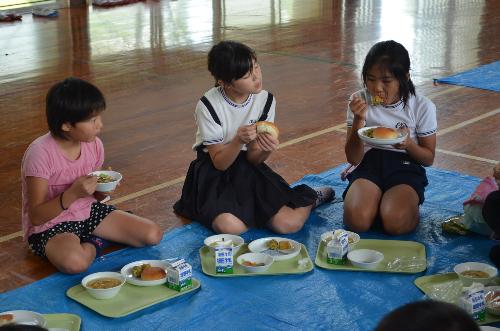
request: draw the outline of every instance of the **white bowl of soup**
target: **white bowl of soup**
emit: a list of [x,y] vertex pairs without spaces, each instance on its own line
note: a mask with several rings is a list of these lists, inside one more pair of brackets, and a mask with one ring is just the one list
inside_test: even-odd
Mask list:
[[244,239],[240,236],[229,234],[218,234],[205,238],[204,242],[205,246],[207,246],[211,252],[215,253],[215,247],[220,246],[231,246],[233,249],[233,255],[235,255],[240,249],[244,243]]
[[98,183],[97,181],[96,191],[101,192],[109,192],[115,190],[118,184],[122,180],[122,175],[118,172],[109,170],[107,171],[95,171],[89,174],[98,177]]
[[486,284],[490,283],[497,274],[497,268],[485,263],[475,262],[467,262],[456,265],[453,270],[458,276],[462,282],[464,286],[469,286],[473,283],[477,283]]
[[81,284],[87,291],[91,296],[97,299],[109,299],[115,297],[119,292],[122,287],[125,283],[125,277],[121,273],[113,272],[97,272],[87,276],[82,279]]

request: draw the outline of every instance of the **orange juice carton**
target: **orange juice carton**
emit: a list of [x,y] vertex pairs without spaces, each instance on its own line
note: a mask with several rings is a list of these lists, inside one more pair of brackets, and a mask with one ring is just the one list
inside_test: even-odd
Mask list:
[[187,263],[183,258],[173,262],[167,262],[167,285],[168,287],[177,291],[182,291],[186,289],[191,288],[192,284],[192,269],[191,265]]
[[217,243],[217,246],[215,246],[215,265],[216,273],[231,274],[233,273],[233,247],[232,240],[222,241]]
[[335,230],[333,234],[332,240],[328,242],[326,247],[327,263],[332,264],[341,265],[345,264],[347,260],[348,246],[348,233],[343,230]]
[[460,298],[460,306],[470,314],[475,320],[480,321],[484,321],[486,312],[485,295],[484,285],[479,283],[474,283],[468,287],[464,287],[462,290],[462,295]]

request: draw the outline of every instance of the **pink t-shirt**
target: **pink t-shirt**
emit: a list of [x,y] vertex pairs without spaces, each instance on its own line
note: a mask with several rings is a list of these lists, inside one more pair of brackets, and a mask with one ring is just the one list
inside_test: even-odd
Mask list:
[[21,165],[22,197],[23,202],[22,207],[22,221],[24,237],[25,241],[31,234],[43,232],[62,222],[71,221],[79,221],[84,220],[90,217],[91,204],[97,200],[92,196],[78,199],[71,204],[67,210],[63,211],[56,217],[41,225],[35,226],[30,222],[28,211],[28,201],[26,177],[38,177],[48,180],[48,189],[46,201],[50,200],[69,188],[76,179],[93,171],[100,169],[104,161],[104,148],[101,140],[97,138],[92,142],[81,142],[81,153],[79,158],[75,160],[71,160],[66,157],[50,133],[48,133],[34,140],[25,152]]

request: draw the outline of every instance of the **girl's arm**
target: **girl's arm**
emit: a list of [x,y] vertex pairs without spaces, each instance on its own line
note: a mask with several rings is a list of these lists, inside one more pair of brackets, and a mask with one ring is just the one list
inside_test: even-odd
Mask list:
[[399,144],[397,144],[393,147],[400,149],[405,149],[409,155],[417,162],[424,166],[429,166],[433,164],[434,159],[435,155],[436,141],[436,134],[424,137],[418,137],[418,143],[416,143],[411,139],[409,138],[409,134],[405,141]]
[[275,138],[270,134],[267,133],[257,134],[257,138],[248,145],[248,149],[247,158],[249,162],[255,165],[259,164],[265,161],[270,156],[273,151],[277,150],[279,144],[279,140]]
[[364,154],[364,145],[362,141],[358,136],[357,131],[365,126],[365,120],[368,109],[368,105],[366,103],[362,98],[358,96],[354,96],[352,100],[349,104],[350,109],[354,115],[353,120],[352,127],[347,129],[345,149],[345,152],[347,160],[350,164],[357,165],[361,162]]
[[243,145],[249,143],[255,139],[257,135],[256,130],[255,124],[251,125],[239,127],[237,133],[229,144],[218,144],[208,145],[207,148],[214,166],[217,170],[224,171],[228,169],[232,164],[235,160],[239,154]]
[[62,193],[62,201],[60,195],[59,195],[48,201],[45,200],[48,190],[48,181],[43,178],[30,176],[26,178],[27,183],[28,205],[28,211],[30,220],[33,225],[40,225],[45,223],[56,217],[64,211],[60,204],[67,209],[76,200],[83,197],[91,195],[95,190],[97,182],[97,177],[93,176],[84,176],[79,178],[72,184],[70,188]]

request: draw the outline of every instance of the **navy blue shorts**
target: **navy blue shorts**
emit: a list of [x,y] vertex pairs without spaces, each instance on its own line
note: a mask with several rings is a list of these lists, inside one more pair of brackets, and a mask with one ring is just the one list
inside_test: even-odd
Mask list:
[[348,175],[349,184],[343,194],[344,199],[351,185],[356,179],[361,178],[367,179],[375,184],[384,192],[397,185],[404,184],[411,186],[416,192],[419,198],[419,204],[424,203],[424,194],[425,188],[428,184],[425,168],[414,160],[406,153],[392,151],[372,148],[365,154],[361,163],[357,166],[355,170]]
[[33,253],[42,257],[46,257],[45,252],[45,247],[49,239],[60,233],[72,233],[78,236],[82,240],[88,238],[106,216],[116,209],[116,207],[112,205],[108,205],[98,202],[94,202],[91,206],[90,216],[88,219],[81,221],[69,221],[56,224],[55,226],[43,232],[30,235],[28,241],[29,246]]

